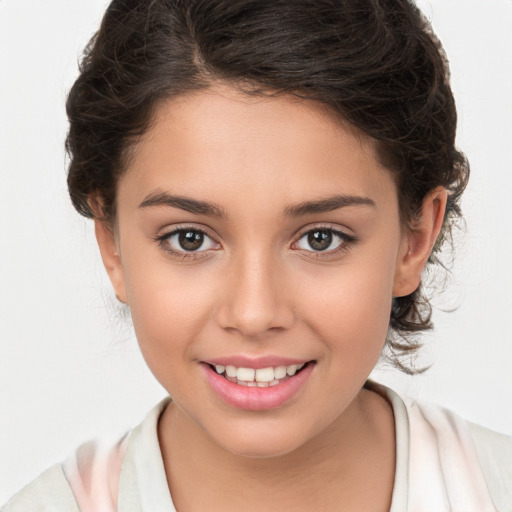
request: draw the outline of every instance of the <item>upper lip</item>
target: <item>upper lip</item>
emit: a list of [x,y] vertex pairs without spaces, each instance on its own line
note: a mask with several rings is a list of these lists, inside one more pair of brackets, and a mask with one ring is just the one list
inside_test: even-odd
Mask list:
[[214,366],[219,365],[227,366],[230,365],[237,367],[250,368],[256,369],[282,366],[299,365],[307,363],[311,359],[304,359],[284,357],[275,355],[271,355],[256,357],[250,357],[242,355],[233,355],[231,356],[219,357],[203,360],[203,362]]

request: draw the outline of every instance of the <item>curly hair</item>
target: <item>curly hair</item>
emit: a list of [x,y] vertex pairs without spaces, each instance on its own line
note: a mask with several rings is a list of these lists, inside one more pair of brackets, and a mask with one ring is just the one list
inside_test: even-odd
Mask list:
[[[100,28],[86,48],[80,66],[80,74],[69,94],[67,108],[70,125],[66,145],[70,158],[68,184],[71,199],[78,212],[87,217],[95,217],[89,201],[93,194],[101,198],[103,219],[110,223],[115,217],[116,184],[125,167],[130,148],[149,127],[156,107],[162,100],[206,88],[219,81],[226,82],[248,94],[259,95],[290,94],[324,103],[335,114],[375,141],[378,159],[396,177],[402,226],[407,229],[420,212],[424,197],[437,186],[448,189],[449,197],[443,229],[429,261],[429,265],[438,264],[437,255],[443,242],[450,240],[452,227],[461,214],[459,200],[469,177],[469,167],[465,156],[455,148],[457,116],[450,85],[447,58],[428,22],[414,4],[407,0],[113,0],[108,8]],[[394,364],[410,374],[414,371],[401,361],[402,356],[413,353],[420,346],[416,334],[431,327],[431,306],[420,285],[414,293],[395,299],[391,311],[387,346]]]

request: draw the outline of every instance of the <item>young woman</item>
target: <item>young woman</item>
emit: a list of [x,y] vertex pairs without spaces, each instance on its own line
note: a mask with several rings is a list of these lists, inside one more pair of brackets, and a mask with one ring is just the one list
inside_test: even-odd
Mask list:
[[442,48],[418,10],[407,0],[381,1],[113,0],[97,35],[90,43],[68,100],[70,165],[67,185],[77,211],[93,219],[103,261],[118,299],[129,306],[140,348],[150,369],[170,396],[152,410],[144,422],[106,450],[89,442],[16,495],[3,510],[199,511],[262,510],[474,511],[509,510],[512,500],[511,439],[468,423],[448,411],[402,400],[394,391],[367,380],[383,350],[402,370],[413,371],[402,358],[418,349],[415,334],[430,327],[430,307],[420,285],[425,265],[436,266],[438,252],[460,213],[459,202],[470,172],[465,158],[455,147],[456,114]]

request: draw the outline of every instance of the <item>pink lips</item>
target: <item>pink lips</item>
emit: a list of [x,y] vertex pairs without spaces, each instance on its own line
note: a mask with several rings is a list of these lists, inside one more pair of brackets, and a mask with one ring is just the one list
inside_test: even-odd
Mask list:
[[[277,385],[268,387],[249,387],[236,384],[229,381],[221,375],[220,375],[208,364],[204,363],[200,365],[200,367],[213,390],[229,405],[241,409],[256,411],[267,410],[281,406],[291,399],[301,388],[305,383],[311,374],[315,365],[311,363],[307,365],[298,373]],[[256,367],[247,363],[247,358],[241,358],[245,361],[237,360],[240,367],[265,368],[263,367],[283,365],[298,364],[304,361],[285,362],[281,358],[277,364],[271,364],[270,360],[259,360]],[[231,364],[235,365],[235,360],[231,358],[229,362],[225,361],[224,364]],[[222,364],[222,363],[208,360],[210,364]]]

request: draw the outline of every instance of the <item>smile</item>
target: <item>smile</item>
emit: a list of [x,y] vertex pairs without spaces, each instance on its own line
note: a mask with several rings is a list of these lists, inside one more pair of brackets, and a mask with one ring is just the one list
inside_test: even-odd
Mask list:
[[299,362],[292,364],[279,364],[274,366],[258,364],[259,368],[255,368],[248,365],[242,366],[235,366],[231,364],[221,364],[222,360],[213,362],[203,362],[200,367],[210,387],[218,397],[229,406],[244,410],[259,411],[268,410],[285,405],[297,395],[305,385],[316,366],[315,361]]
[[307,363],[295,364],[284,366],[280,366],[254,369],[256,368],[237,367],[232,365],[222,365],[218,364],[214,366],[215,370],[219,375],[223,375],[228,381],[244,386],[253,387],[265,387],[278,385],[293,376],[304,367]]

